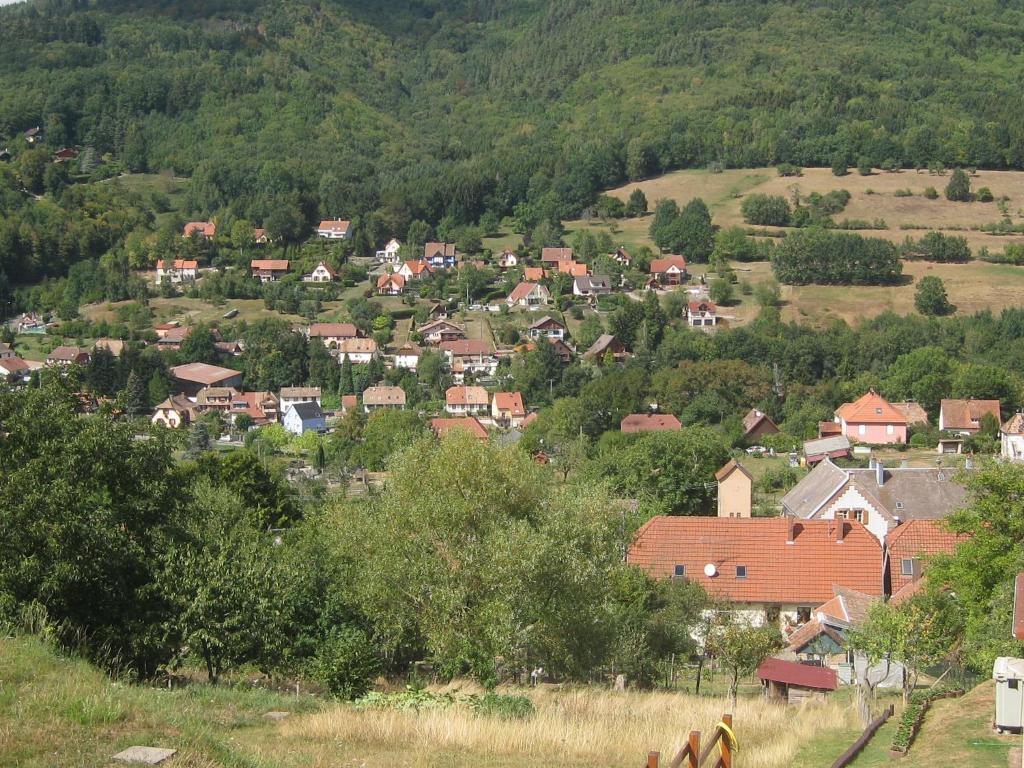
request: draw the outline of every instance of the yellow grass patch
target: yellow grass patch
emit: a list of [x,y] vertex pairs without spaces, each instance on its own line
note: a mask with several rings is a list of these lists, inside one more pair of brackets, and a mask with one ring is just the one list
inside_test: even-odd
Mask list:
[[[598,689],[554,690],[542,689],[529,693],[536,706],[535,715],[518,721],[478,715],[463,707],[419,710],[362,710],[342,705],[282,723],[280,746],[289,750],[301,743],[307,751],[317,744],[313,765],[330,765],[321,756],[343,744],[346,754],[368,766],[384,765],[372,757],[381,749],[401,745],[404,765],[421,766],[445,764],[438,753],[460,756],[449,765],[507,765],[538,764],[624,766],[641,765],[648,751],[656,748],[670,759],[693,728],[710,735],[728,705],[724,699],[694,697],[672,693],[619,693]],[[767,703],[759,699],[741,699],[734,714],[734,728],[740,743],[745,768],[772,768],[791,765],[800,743],[825,729],[841,729],[851,716],[851,710],[837,703],[791,707]]]

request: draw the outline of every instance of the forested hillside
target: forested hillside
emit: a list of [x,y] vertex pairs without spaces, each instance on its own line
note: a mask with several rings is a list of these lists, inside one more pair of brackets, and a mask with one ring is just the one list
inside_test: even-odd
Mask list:
[[30,153],[20,132],[41,125],[45,147],[79,146],[93,168],[174,172],[191,178],[186,204],[193,214],[239,216],[296,237],[321,215],[356,217],[359,241],[368,245],[405,232],[416,219],[458,226],[512,213],[527,233],[540,220],[570,217],[591,203],[600,189],[669,169],[720,163],[726,167],[849,162],[1024,168],[1021,72],[1024,14],[1018,3],[938,0],[892,3],[623,0],[461,0],[383,1],[216,0],[212,2],[39,1],[0,9],[0,147],[11,146],[15,168]]

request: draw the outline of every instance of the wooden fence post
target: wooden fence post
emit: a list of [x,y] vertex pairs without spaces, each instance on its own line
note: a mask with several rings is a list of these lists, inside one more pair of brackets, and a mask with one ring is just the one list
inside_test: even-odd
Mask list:
[[[730,736],[724,732],[720,734],[721,756],[721,763],[724,768],[732,768],[733,763],[732,744]],[[732,714],[723,714],[722,721],[731,731],[732,727]]]
[[688,740],[689,747],[688,764],[687,768],[699,768],[698,760],[700,753],[700,739],[701,735],[699,731],[691,731]]
[[646,768],[659,768],[660,752],[656,751],[649,751],[647,758]]

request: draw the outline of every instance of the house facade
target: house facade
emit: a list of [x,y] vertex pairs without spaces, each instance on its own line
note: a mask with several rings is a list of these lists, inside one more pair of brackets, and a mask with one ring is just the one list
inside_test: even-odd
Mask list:
[[405,278],[399,273],[382,274],[377,280],[376,285],[378,295],[398,296],[404,294],[405,282]]
[[558,320],[549,316],[544,316],[530,325],[528,331],[529,338],[534,340],[543,338],[563,340],[567,334],[567,328],[565,324]]
[[409,341],[394,351],[394,367],[413,371],[417,370],[420,358],[423,353],[423,349]]
[[314,402],[307,402],[293,405],[284,410],[282,420],[285,430],[293,434],[300,435],[310,431],[326,431],[326,418],[319,405]]
[[518,265],[519,261],[518,255],[509,249],[505,249],[499,257],[498,260],[498,267],[503,270],[512,268]]
[[406,281],[415,281],[425,279],[432,276],[433,271],[430,265],[423,261],[405,261],[397,272]]
[[343,340],[356,338],[361,335],[357,327],[351,323],[314,323],[308,327],[306,334],[309,339],[320,339],[326,347],[331,348],[337,347]]
[[940,431],[949,431],[965,436],[977,434],[981,430],[983,418],[987,415],[991,416],[997,424],[1001,423],[1000,402],[996,400],[952,399],[941,399],[940,404],[939,420],[938,424]]
[[461,416],[468,415],[485,414],[490,408],[490,397],[486,390],[479,386],[453,386],[446,390],[446,402],[445,409],[448,413]]
[[750,443],[755,443],[765,436],[778,433],[779,429],[772,419],[758,409],[751,409],[745,416],[743,420],[743,439]]
[[649,271],[652,277],[661,285],[680,285],[688,281],[687,262],[681,255],[669,255],[664,257],[651,260]]
[[574,277],[573,288],[573,295],[583,298],[593,299],[601,295],[608,295],[611,291],[611,285],[608,277],[597,275],[586,276],[586,275]]
[[462,382],[466,374],[481,376],[493,376],[497,370],[498,358],[488,342],[477,339],[472,340],[462,339],[454,341],[442,342],[438,347],[447,359],[450,370],[457,382]]
[[279,407],[282,412],[292,406],[301,403],[315,403],[319,406],[322,402],[322,391],[320,387],[282,387],[278,395]]
[[835,412],[835,420],[841,427],[842,434],[847,437],[850,441],[877,445],[886,444],[906,444],[908,427],[906,416],[872,389],[854,402],[841,405]]
[[718,493],[717,506],[718,517],[725,518],[750,518],[752,514],[752,501],[753,479],[750,473],[736,460],[732,459],[723,466],[715,475]]
[[316,232],[318,237],[324,239],[350,239],[352,235],[351,221],[346,220],[322,220],[318,226]]
[[308,274],[302,277],[302,282],[323,283],[328,283],[332,282],[336,279],[337,275],[336,271],[328,264],[324,261],[320,261],[317,266]]
[[334,349],[339,363],[343,363],[346,358],[353,364],[367,364],[378,355],[378,346],[375,340],[371,338],[349,338],[341,341]]
[[216,234],[216,223],[208,221],[193,221],[185,224],[183,228],[183,238],[189,238],[195,235],[205,240],[212,240]]
[[713,327],[717,325],[717,308],[715,304],[707,300],[689,301],[687,308],[687,324],[691,327]]
[[395,386],[378,385],[369,387],[362,394],[363,409],[367,414],[378,410],[391,409],[404,410],[407,400],[405,391],[401,387]]
[[550,301],[550,293],[546,286],[540,283],[520,282],[513,290],[506,299],[506,303],[511,307],[521,306],[529,308],[547,305]]
[[395,238],[391,238],[382,250],[378,250],[375,255],[377,260],[389,264],[397,264],[400,260],[399,252],[401,247],[400,241]]
[[1018,411],[1002,425],[1000,431],[1001,453],[1002,458],[1014,461],[1024,461],[1024,413]]
[[435,320],[419,327],[417,331],[420,335],[425,343],[433,345],[438,345],[442,343],[466,338],[465,330],[457,325],[447,320]]
[[155,425],[159,425],[172,429],[190,425],[196,414],[194,404],[182,395],[173,395],[156,406],[151,422]]
[[491,408],[492,419],[500,426],[513,429],[519,428],[527,416],[521,392],[496,392],[493,397]]
[[156,261],[156,283],[161,284],[166,280],[173,284],[178,284],[184,282],[194,282],[197,276],[198,264],[197,260],[176,259],[171,261],[160,260]]
[[72,365],[87,365],[91,357],[87,349],[74,346],[62,346],[55,347],[47,356],[45,362],[46,366],[51,367],[64,367]]
[[447,269],[454,268],[457,260],[456,247],[455,243],[439,242],[428,242],[424,244],[422,260],[428,264],[434,269]]
[[251,265],[252,276],[264,283],[272,282],[276,282],[286,275],[289,269],[289,260],[267,259],[251,260]]

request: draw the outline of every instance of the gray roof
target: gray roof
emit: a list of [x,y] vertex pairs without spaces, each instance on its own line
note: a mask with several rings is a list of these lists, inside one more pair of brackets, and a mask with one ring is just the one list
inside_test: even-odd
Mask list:
[[866,468],[842,469],[826,459],[799,482],[782,500],[783,507],[787,513],[803,518],[810,517],[841,488],[850,483],[884,515],[906,521],[917,519],[934,520],[943,519],[962,506],[967,496],[967,489],[953,479],[956,470],[945,468],[895,468],[882,470],[882,484],[878,483],[876,469]]
[[949,468],[924,467],[884,469],[882,486],[877,483],[875,469],[852,469],[847,471],[856,488],[868,498],[877,501],[890,516],[897,517],[902,521],[943,519],[962,506],[967,496],[967,488],[953,480],[956,470]]
[[808,518],[847,481],[847,473],[827,459],[819,464],[782,498],[782,506],[787,513],[802,518]]
[[296,414],[303,422],[315,419],[323,418],[323,412],[320,406],[314,401],[297,403],[291,406],[288,410],[294,410]]
[[842,435],[838,435],[806,441],[804,444],[804,452],[805,456],[812,456],[830,453],[834,451],[849,450],[851,446],[848,438]]

